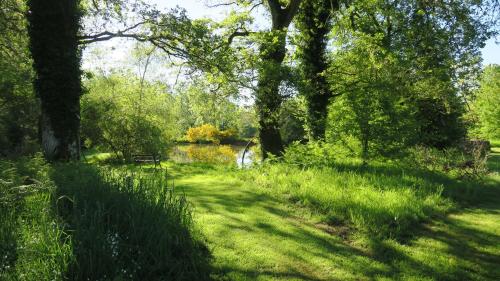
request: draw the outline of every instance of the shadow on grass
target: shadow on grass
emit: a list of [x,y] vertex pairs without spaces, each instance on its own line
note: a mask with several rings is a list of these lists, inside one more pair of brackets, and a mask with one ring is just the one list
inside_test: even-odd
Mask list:
[[76,164],[54,166],[52,178],[57,187],[55,210],[66,225],[66,231],[71,237],[74,259],[70,265],[65,277],[69,280],[209,280],[210,268],[210,257],[207,249],[192,232],[191,209],[183,197],[175,196],[166,187],[166,182],[161,174],[148,177],[114,172],[106,169],[88,165]]
[[[471,221],[465,222],[452,216],[429,225],[419,232],[414,241],[404,247],[392,241],[372,240],[370,245],[374,253],[374,258],[389,266],[392,273],[386,276],[398,280],[404,276],[417,276],[426,277],[432,280],[497,280],[500,276],[500,250],[499,246],[500,236],[496,234],[483,231],[475,227]],[[490,211],[482,209],[481,212],[486,214]],[[498,208],[491,211],[498,212]]]
[[[219,266],[218,271],[222,276],[238,276],[237,280],[251,280],[259,278],[274,278],[282,280],[369,280],[386,278],[390,280],[413,279],[420,280],[495,280],[500,271],[497,266],[500,262],[499,252],[490,249],[500,242],[499,235],[483,231],[470,221],[464,222],[451,218],[440,218],[430,223],[435,226],[414,227],[415,234],[403,245],[394,240],[378,239],[369,239],[368,248],[363,248],[352,244],[342,231],[327,231],[305,219],[298,217],[291,209],[283,207],[284,203],[273,197],[235,186],[233,182],[198,173],[176,186],[193,202],[198,213],[208,214],[218,218],[221,225],[211,236],[223,237],[224,243],[231,241],[230,245],[249,244],[248,240],[255,240],[251,247],[259,247],[264,243],[267,248],[263,249],[271,254],[286,257],[287,261],[275,260],[277,270],[272,270],[266,265],[256,264],[251,268],[228,262]],[[490,187],[481,192],[481,214],[499,214],[500,203],[498,199],[499,188]],[[402,175],[392,170],[366,169],[358,172],[364,175],[379,175],[384,171],[398,179]],[[338,270],[347,272],[346,277],[324,276],[318,271]],[[311,258],[321,259],[321,264],[329,264],[333,269],[320,268]],[[447,182],[448,178],[438,176],[425,180]],[[494,194],[498,195],[486,205],[485,196],[490,197]],[[232,245],[227,251],[245,252],[245,248],[235,250]],[[287,264],[286,269],[277,265],[281,263]],[[233,238],[242,234],[245,238]],[[240,257],[244,264],[246,258]],[[221,276],[220,280],[227,280]]]

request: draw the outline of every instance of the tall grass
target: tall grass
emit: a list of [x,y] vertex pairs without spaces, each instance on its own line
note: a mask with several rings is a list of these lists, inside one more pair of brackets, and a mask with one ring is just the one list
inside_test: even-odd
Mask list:
[[271,195],[288,199],[294,203],[306,206],[323,215],[325,221],[332,224],[348,224],[372,236],[397,238],[401,238],[411,234],[415,225],[427,219],[432,216],[442,214],[453,207],[454,203],[449,199],[443,196],[444,184],[448,185],[449,181],[438,176],[434,178],[429,174],[420,174],[406,171],[391,165],[384,165],[380,167],[369,167],[357,164],[332,166],[327,168],[300,168],[294,165],[283,163],[274,163],[238,173],[238,177],[244,179],[251,187]]
[[72,233],[73,247],[76,261],[69,269],[68,277],[72,280],[149,280],[207,280],[209,272],[207,249],[192,234],[192,220],[189,205],[183,197],[174,196],[172,192],[166,185],[165,173],[156,173],[147,177],[133,174],[99,169],[93,166],[81,165],[62,165],[54,170],[53,177],[58,187],[55,204],[57,211],[68,225],[67,229]]
[[52,211],[51,200],[55,187],[48,177],[49,167],[39,155],[32,158],[22,158],[16,161],[0,160],[0,280],[62,280],[67,267],[71,260],[70,238],[63,232],[60,222]]
[[210,272],[208,251],[193,228],[190,206],[183,196],[175,196],[166,184],[165,174],[159,172],[146,176],[80,164],[64,164],[49,166],[39,157],[17,161],[0,161],[1,174],[0,189],[0,280],[208,280]]

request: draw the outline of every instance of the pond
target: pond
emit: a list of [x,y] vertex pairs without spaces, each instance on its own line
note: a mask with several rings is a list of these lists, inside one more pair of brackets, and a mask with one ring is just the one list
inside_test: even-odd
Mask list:
[[178,163],[191,163],[195,162],[208,163],[236,164],[240,167],[247,167],[258,161],[259,159],[254,146],[250,146],[246,152],[243,160],[243,156],[245,149],[245,145],[226,145],[204,144],[178,144],[171,149],[168,154],[171,160]]

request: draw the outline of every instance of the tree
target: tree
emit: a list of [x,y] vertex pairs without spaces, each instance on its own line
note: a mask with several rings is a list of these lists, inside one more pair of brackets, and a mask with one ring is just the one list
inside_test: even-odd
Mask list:
[[500,65],[490,65],[485,68],[481,76],[480,84],[480,88],[477,93],[477,96],[473,104],[473,110],[479,118],[478,122],[480,134],[484,137],[492,139],[500,139]]
[[286,52],[286,42],[287,30],[293,18],[296,14],[299,8],[301,0],[290,0],[287,6],[283,6],[279,0],[267,0],[267,5],[270,12],[272,25],[271,30],[262,34],[260,43],[259,56],[261,61],[258,71],[259,75],[255,102],[259,119],[259,135],[263,159],[267,158],[269,154],[280,156],[283,151],[283,146],[279,129],[279,111],[283,98],[280,94],[280,87],[285,78],[286,73],[282,65]]
[[416,125],[414,112],[416,107],[408,93],[409,84],[405,82],[408,78],[405,69],[405,64],[398,60],[397,56],[379,45],[384,38],[354,32],[355,36],[350,37],[351,43],[347,46],[341,47],[333,54],[332,63],[328,73],[334,91],[341,95],[332,103],[329,116],[329,128],[328,133],[329,141],[342,143],[360,155],[365,161],[374,156],[388,156],[397,152],[406,146],[414,143]]
[[[465,137],[465,125],[462,119],[466,102],[469,98],[473,84],[464,82],[473,81],[479,67],[480,59],[480,49],[487,38],[493,34],[491,18],[495,19],[499,9],[489,9],[493,1],[407,1],[377,0],[375,1],[353,1],[340,17],[338,30],[343,27],[342,32],[336,32],[334,38],[343,37],[343,47],[353,44],[349,37],[357,38],[353,32],[358,32],[380,39],[377,45],[391,53],[403,67],[401,71],[406,76],[405,81],[408,86],[406,95],[415,106],[417,113],[415,117],[418,121],[418,142],[424,145],[442,148],[456,144]],[[355,78],[357,73],[351,73]]]
[[47,159],[54,160],[66,160],[79,159],[80,153],[79,128],[80,124],[80,97],[82,93],[80,62],[80,52],[77,37],[80,26],[81,13],[79,0],[60,1],[56,0],[28,0],[28,28],[30,40],[30,48],[33,60],[36,77],[34,83],[35,92],[40,99],[41,106],[40,130],[42,149]]
[[37,149],[36,145],[37,137],[37,120],[39,112],[39,106],[37,100],[34,95],[31,81],[33,77],[32,63],[28,49],[28,36],[26,26],[26,20],[24,16],[26,9],[24,2],[19,0],[5,0],[0,3],[0,155],[16,155],[30,153]]
[[158,154],[166,151],[174,137],[176,124],[173,117],[172,110],[174,99],[165,91],[165,87],[160,84],[145,81],[129,73],[115,73],[109,76],[97,76],[85,81],[85,85],[89,92],[82,96],[82,138],[87,146],[100,146],[109,149],[129,162],[133,153],[138,153]]
[[296,24],[299,34],[296,39],[297,43],[297,56],[299,60],[299,66],[302,76],[302,85],[299,92],[306,98],[307,112],[307,122],[310,138],[314,140],[320,140],[325,138],[325,133],[328,104],[333,95],[326,80],[325,73],[328,66],[328,58],[327,51],[328,35],[332,27],[332,16],[334,11],[339,9],[339,0],[311,0],[302,2],[301,8],[297,16]]
[[[231,60],[222,44],[207,22],[189,20],[183,10],[174,9],[168,13],[162,13],[142,2],[116,0],[88,1],[72,0],[63,2],[54,0],[47,1],[28,0],[28,13],[30,48],[36,73],[35,90],[41,102],[40,132],[43,152],[48,159],[65,161],[79,158],[80,151],[79,136],[80,111],[79,102],[81,94],[80,46],[96,42],[109,40],[116,37],[131,38],[141,42],[148,42],[172,57],[185,60],[188,65],[205,71],[215,69],[222,73]],[[104,22],[104,26],[100,26],[86,34],[79,34],[82,15],[85,10],[88,14],[101,18],[95,22]],[[111,31],[106,29],[110,23],[126,23],[131,10],[140,21],[121,30]]]

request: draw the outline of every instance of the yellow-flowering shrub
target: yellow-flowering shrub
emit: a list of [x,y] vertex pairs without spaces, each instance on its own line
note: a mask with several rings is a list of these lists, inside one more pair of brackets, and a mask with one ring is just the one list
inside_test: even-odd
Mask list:
[[238,131],[231,129],[220,131],[214,126],[210,124],[205,124],[198,127],[189,128],[186,135],[186,139],[191,143],[204,142],[211,142],[217,144],[224,140],[227,140],[235,137]]
[[208,142],[219,143],[220,142],[218,138],[219,130],[214,126],[210,124],[205,124],[198,127],[189,128],[186,137],[188,141],[193,143],[197,142],[201,142],[203,141]]

